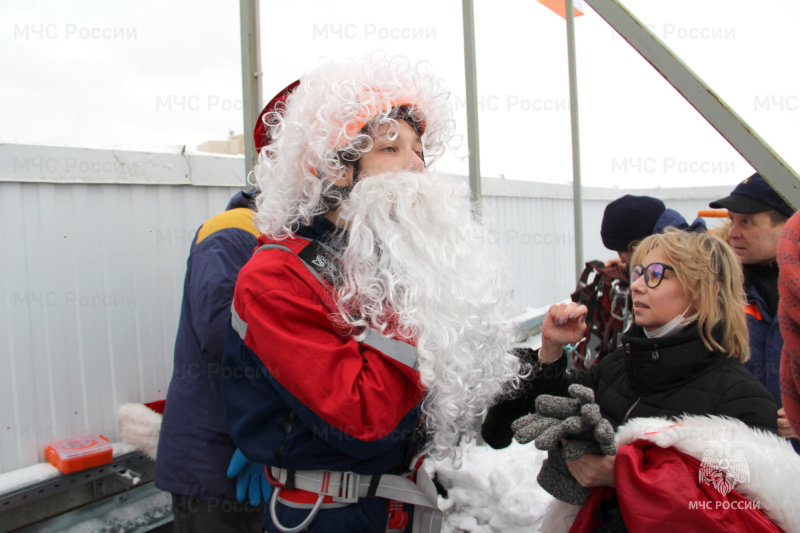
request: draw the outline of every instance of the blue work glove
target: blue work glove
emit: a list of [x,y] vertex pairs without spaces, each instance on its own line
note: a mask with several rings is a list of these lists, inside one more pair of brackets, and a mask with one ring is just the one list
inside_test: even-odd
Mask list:
[[237,494],[238,501],[243,502],[248,495],[251,505],[256,506],[269,500],[272,491],[272,487],[267,480],[265,472],[265,466],[262,464],[255,463],[246,458],[242,452],[237,448],[230,462],[227,473],[228,478],[236,478]]

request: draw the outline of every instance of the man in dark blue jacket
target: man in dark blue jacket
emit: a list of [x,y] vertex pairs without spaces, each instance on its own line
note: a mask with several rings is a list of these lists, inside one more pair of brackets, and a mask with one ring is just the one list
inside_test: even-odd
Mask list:
[[174,531],[188,532],[261,531],[262,505],[253,507],[249,502],[237,502],[236,481],[225,474],[237,448],[225,429],[220,370],[234,287],[239,271],[252,255],[259,233],[254,224],[253,198],[255,190],[248,193],[239,192],[231,199],[226,211],[211,218],[200,227],[193,241],[187,265],[182,306],[174,354],[174,371],[169,387],[157,454],[155,483],[160,489],[173,493]]
[[[709,203],[711,208],[727,208],[730,220],[728,239],[743,266],[747,303],[745,307],[750,337],[750,359],[744,364],[771,392],[779,408],[779,430],[782,436],[795,437],[783,413],[780,386],[780,364],[783,342],[777,317],[778,299],[778,265],[776,261],[777,246],[781,232],[786,222],[795,212],[760,174],[756,173],[740,183],[728,197]],[[798,442],[794,440],[795,449],[800,449]]]
[[[271,490],[262,465],[251,462],[236,447],[225,426],[224,407],[221,390],[222,366],[226,331],[230,322],[234,288],[240,270],[251,257],[261,233],[254,224],[256,188],[247,193],[239,192],[232,198],[224,212],[211,218],[200,227],[193,242],[188,260],[181,314],[175,348],[174,370],[167,396],[157,454],[155,483],[157,487],[173,494],[174,531],[183,533],[202,532],[262,532],[261,517]],[[273,141],[266,125],[282,112],[282,104],[299,83],[294,82],[277,94],[265,107],[256,121],[254,140],[256,150],[260,152]]]

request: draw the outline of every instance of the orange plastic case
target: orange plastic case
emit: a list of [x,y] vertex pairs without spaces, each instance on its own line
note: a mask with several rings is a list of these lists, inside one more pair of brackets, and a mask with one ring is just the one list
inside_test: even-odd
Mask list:
[[113,449],[107,438],[102,435],[85,434],[60,440],[52,443],[45,448],[45,456],[48,462],[57,468],[64,474],[68,474],[106,464],[111,463],[113,459]]

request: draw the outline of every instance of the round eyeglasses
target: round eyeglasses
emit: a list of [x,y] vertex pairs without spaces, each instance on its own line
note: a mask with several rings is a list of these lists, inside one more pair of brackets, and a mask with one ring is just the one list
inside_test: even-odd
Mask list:
[[652,288],[658,287],[664,279],[665,270],[670,270],[675,271],[674,267],[661,263],[653,263],[645,267],[640,264],[634,265],[631,271],[631,285],[644,275],[645,283],[647,287]]

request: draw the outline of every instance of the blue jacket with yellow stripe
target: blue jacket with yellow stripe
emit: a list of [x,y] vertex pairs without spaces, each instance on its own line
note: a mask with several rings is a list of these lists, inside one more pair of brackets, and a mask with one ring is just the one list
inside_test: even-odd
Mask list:
[[231,320],[230,310],[236,279],[241,268],[249,260],[256,245],[259,232],[254,225],[253,194],[240,192],[231,199],[226,211],[211,218],[200,227],[192,243],[187,265],[182,305],[174,353],[174,369],[167,396],[157,454],[155,484],[162,490],[211,502],[236,501],[235,480],[226,478],[227,467],[236,448],[226,430],[221,389],[221,368],[226,330]]

